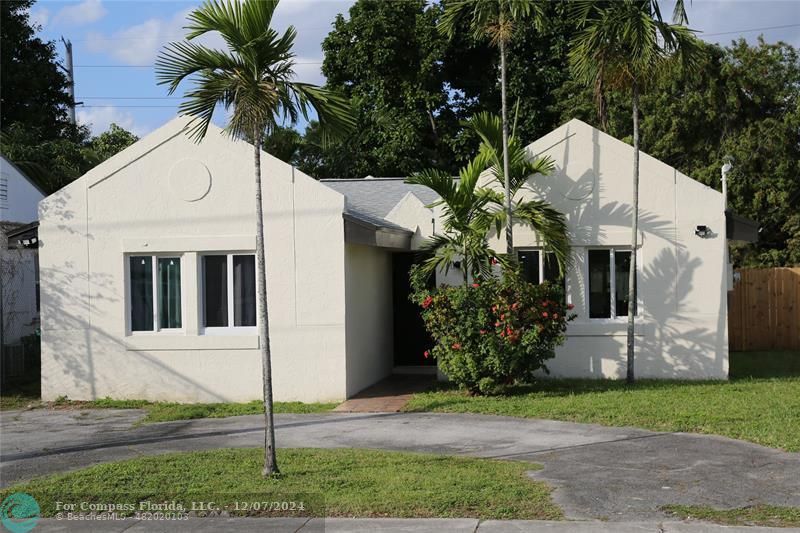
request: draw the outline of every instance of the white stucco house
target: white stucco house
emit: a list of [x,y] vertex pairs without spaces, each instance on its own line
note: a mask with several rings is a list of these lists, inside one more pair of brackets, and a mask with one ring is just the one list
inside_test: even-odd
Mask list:
[[38,287],[37,252],[34,240],[28,237],[28,232],[35,229],[38,212],[38,204],[45,196],[44,191],[32,180],[4,156],[0,154],[0,344],[5,347],[4,354],[9,355],[11,351],[18,347],[21,338],[34,332],[39,327],[38,312]]
[[[261,397],[261,373],[255,322],[254,267],[255,232],[251,146],[228,138],[213,126],[203,143],[195,144],[184,134],[185,119],[175,119],[40,203],[39,228],[43,317],[42,393],[45,400],[64,395],[74,399],[110,397],[181,401],[244,401]],[[427,340],[416,309],[408,301],[407,270],[420,243],[439,228],[439,211],[425,207],[437,198],[431,190],[392,179],[318,181],[265,153],[263,163],[268,290],[276,400],[329,401],[347,398],[403,366],[422,366]],[[728,368],[726,286],[726,217],[720,193],[643,154],[641,176],[637,341],[637,376],[660,378],[726,378]],[[625,326],[622,273],[629,254],[632,147],[574,119],[529,146],[530,154],[553,156],[557,169],[553,176],[533,178],[525,194],[542,197],[566,214],[573,240],[573,266],[566,279],[567,294],[579,318],[569,326],[567,342],[549,364],[554,375],[615,378],[625,375]],[[514,237],[528,276],[537,282],[550,274],[536,235],[520,225]]]

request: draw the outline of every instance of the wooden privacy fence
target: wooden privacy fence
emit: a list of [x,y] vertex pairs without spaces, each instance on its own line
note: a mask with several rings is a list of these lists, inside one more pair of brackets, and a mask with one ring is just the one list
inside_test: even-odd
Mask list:
[[800,268],[769,268],[767,269],[744,269],[736,271],[739,278],[734,284],[734,290],[730,294],[728,314],[729,344],[730,351],[787,350],[800,350]]

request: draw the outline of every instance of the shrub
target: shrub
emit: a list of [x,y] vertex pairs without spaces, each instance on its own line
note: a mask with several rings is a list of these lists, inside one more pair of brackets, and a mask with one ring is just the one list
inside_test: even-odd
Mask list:
[[509,384],[532,381],[536,370],[548,371],[544,361],[555,356],[555,347],[563,343],[567,322],[574,319],[576,315],[569,313],[573,306],[564,304],[563,288],[554,284],[534,285],[523,280],[517,273],[510,271],[503,276],[480,280],[466,286],[444,286],[434,289],[428,288],[419,272],[414,270],[411,275],[413,287],[411,299],[422,307],[421,316],[436,345],[424,356],[436,358],[440,369],[455,383],[473,393],[490,394]]

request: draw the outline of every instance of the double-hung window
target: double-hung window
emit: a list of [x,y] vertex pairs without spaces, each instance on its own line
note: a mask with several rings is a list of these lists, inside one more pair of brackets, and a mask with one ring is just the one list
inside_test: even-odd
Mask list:
[[[589,317],[605,319],[628,316],[629,288],[629,273],[631,257],[631,250],[597,249],[590,249],[587,253],[588,275],[588,293]],[[634,300],[634,314],[638,314],[635,298]],[[637,287],[634,283],[634,293]]]
[[136,255],[128,257],[129,299],[129,323],[131,332],[148,332],[166,330],[180,330],[182,326],[181,265],[181,257],[150,256]]
[[217,254],[202,256],[201,269],[202,303],[202,326],[207,333],[249,331],[256,327],[256,300],[255,257],[251,254]]

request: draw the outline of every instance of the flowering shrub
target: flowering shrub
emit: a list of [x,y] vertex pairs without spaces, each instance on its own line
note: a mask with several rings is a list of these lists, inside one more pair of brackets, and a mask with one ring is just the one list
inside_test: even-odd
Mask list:
[[518,382],[531,382],[535,371],[541,369],[547,372],[545,361],[554,357],[555,347],[563,343],[567,322],[577,317],[571,313],[572,306],[563,303],[563,289],[555,284],[534,285],[521,279],[517,273],[507,272],[504,276],[482,280],[467,286],[443,286],[432,290],[427,287],[417,271],[412,271],[412,301],[420,305],[422,318],[435,343],[433,349],[423,355],[436,358],[440,369],[454,382],[473,393],[490,394],[503,386]]

